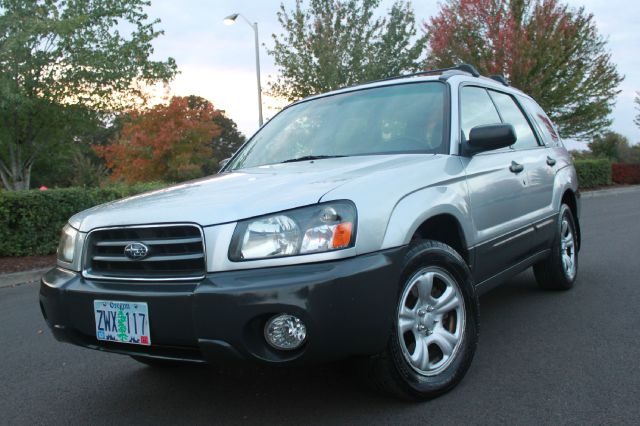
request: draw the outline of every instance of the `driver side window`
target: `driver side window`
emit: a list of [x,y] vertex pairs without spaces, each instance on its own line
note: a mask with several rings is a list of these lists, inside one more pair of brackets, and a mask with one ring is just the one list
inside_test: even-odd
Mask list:
[[512,97],[504,93],[491,90],[490,93],[505,123],[513,125],[517,136],[517,140],[513,147],[515,149],[527,149],[536,148],[540,146],[534,133],[523,113],[517,105]]

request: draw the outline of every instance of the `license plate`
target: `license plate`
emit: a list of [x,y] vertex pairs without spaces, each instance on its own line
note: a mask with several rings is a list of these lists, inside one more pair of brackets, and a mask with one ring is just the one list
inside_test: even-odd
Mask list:
[[149,346],[151,344],[149,324],[148,305],[143,302],[130,302],[116,301],[94,300],[94,307],[96,330],[96,336],[98,340],[133,344]]

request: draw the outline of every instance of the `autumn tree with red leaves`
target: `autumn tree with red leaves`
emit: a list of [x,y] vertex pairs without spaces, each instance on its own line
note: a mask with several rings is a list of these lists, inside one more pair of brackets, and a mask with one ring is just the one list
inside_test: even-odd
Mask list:
[[429,36],[428,68],[447,67],[462,63],[474,64],[483,75],[501,74],[508,78],[511,84],[532,95],[554,119],[564,137],[587,139],[601,132],[611,124],[609,116],[618,93],[618,87],[623,78],[617,71],[606,48],[606,41],[598,32],[592,15],[585,12],[584,8],[573,9],[557,0],[448,0],[442,5],[439,13],[423,24]]
[[122,180],[128,183],[152,181],[180,181],[202,176],[208,164],[213,161],[211,141],[221,134],[221,127],[214,122],[223,113],[214,108],[210,102],[198,97],[173,97],[167,105],[158,105],[146,110],[129,112],[123,119],[125,123],[117,136],[110,145],[94,147],[99,156],[105,160],[107,166],[112,172],[111,177],[115,180]]

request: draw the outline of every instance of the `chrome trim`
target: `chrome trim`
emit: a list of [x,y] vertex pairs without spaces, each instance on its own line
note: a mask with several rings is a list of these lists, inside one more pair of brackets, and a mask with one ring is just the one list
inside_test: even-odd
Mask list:
[[83,278],[104,280],[109,281],[150,282],[181,282],[196,281],[204,279],[207,276],[205,275],[190,277],[178,277],[164,278],[160,277],[154,278],[144,278],[138,277],[134,278],[116,277],[107,277],[99,275],[94,275],[83,270],[82,274]]
[[145,258],[139,260],[126,257],[112,256],[93,256],[91,260],[96,261],[100,261],[121,262],[125,263],[130,262],[157,262],[179,260],[193,260],[197,259],[204,258],[204,253],[198,253],[200,254],[195,254],[156,256],[145,257]]
[[554,218],[551,218],[538,224],[535,224],[534,226],[536,230],[540,229],[543,227],[553,223],[555,221]]
[[535,231],[534,227],[532,226],[523,231],[516,234],[512,236],[493,244],[493,248],[498,247],[504,244],[513,240],[521,237]]
[[[531,225],[526,225],[513,230],[475,244],[468,247],[468,249],[475,249],[486,244],[488,244],[498,240],[500,240],[510,233],[517,232],[531,226],[536,230],[548,225],[548,223],[553,223],[556,219],[557,213],[542,219],[538,222]],[[503,242],[499,241],[494,243],[493,247],[501,245]]]
[[130,225],[102,227],[91,229],[86,235],[83,242],[87,241],[93,232],[115,229],[148,228],[154,228],[178,226],[189,226],[197,228],[200,232],[202,244],[204,260],[204,274],[192,277],[171,277],[167,278],[159,277],[150,278],[140,277],[111,277],[100,275],[90,273],[87,267],[88,257],[87,252],[88,248],[88,244],[83,244],[83,249],[80,258],[80,263],[82,266],[82,274],[83,278],[117,281],[159,282],[184,281],[195,281],[205,279],[207,270],[207,246],[204,232],[202,227],[196,223],[170,222],[172,223]]
[[200,242],[202,240],[199,238],[184,238],[180,239],[175,239],[153,240],[128,240],[100,241],[95,245],[103,247],[114,246],[125,246],[132,243],[141,243],[147,245],[179,244],[187,244]]

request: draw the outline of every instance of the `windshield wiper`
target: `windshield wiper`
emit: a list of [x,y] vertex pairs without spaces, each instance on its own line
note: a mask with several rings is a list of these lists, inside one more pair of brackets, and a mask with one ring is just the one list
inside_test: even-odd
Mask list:
[[312,160],[322,159],[333,158],[346,157],[343,155],[307,155],[309,156],[305,156],[297,158],[290,159],[280,162],[282,163],[286,163],[303,161]]

